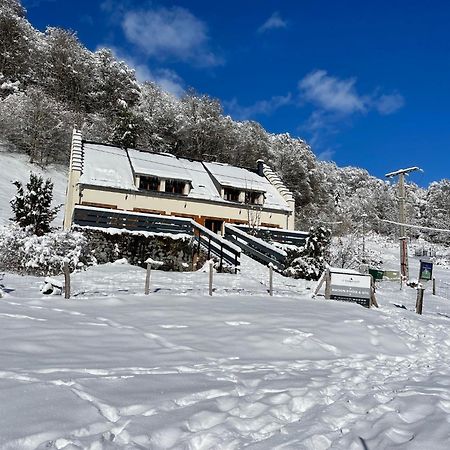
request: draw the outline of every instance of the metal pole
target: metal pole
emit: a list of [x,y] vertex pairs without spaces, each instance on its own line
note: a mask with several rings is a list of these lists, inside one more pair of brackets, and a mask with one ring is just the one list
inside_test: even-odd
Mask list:
[[367,216],[367,214],[362,214],[362,216],[363,224],[362,222],[363,228],[362,245],[362,259],[361,257],[363,264],[365,261],[365,220]]
[[363,245],[362,254],[363,258],[362,258],[364,261],[365,249],[365,217],[363,214]]

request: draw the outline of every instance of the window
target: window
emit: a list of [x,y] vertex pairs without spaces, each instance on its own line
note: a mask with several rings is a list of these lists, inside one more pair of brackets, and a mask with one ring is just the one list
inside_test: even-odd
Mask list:
[[139,185],[139,189],[153,191],[158,191],[159,187],[159,180],[157,177],[153,177],[141,176],[140,178]]
[[186,183],[185,181],[175,180],[166,180],[165,185],[165,192],[177,194],[183,194]]
[[236,189],[230,188],[224,188],[224,199],[226,200],[238,202],[239,201],[239,197],[240,191]]
[[259,192],[251,191],[247,191],[245,194],[245,203],[250,204],[261,204],[261,195],[263,195]]

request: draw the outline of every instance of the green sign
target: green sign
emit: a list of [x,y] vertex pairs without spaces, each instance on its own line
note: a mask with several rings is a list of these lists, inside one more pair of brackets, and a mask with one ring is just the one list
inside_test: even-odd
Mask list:
[[369,273],[373,278],[376,281],[380,281],[382,280],[384,275],[384,271],[382,270],[369,268]]
[[400,273],[397,271],[390,271],[386,270],[385,272],[384,270],[384,279],[386,279],[392,281],[396,281],[400,280]]

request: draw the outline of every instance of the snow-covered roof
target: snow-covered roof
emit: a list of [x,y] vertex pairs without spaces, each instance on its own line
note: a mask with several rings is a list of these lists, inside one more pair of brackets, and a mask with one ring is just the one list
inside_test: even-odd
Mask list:
[[185,159],[180,159],[186,169],[192,175],[191,188],[188,196],[193,198],[214,200],[215,201],[224,201],[221,196],[209,174],[205,169],[203,163],[199,161],[193,161]]
[[80,178],[80,183],[84,184],[133,190],[139,190],[135,187],[133,172],[128,159],[127,153],[123,149],[111,146],[86,142],[83,142],[83,172]]
[[259,191],[264,192],[266,191],[265,184],[266,179],[253,172],[246,169],[226,164],[205,162],[204,164],[207,169],[222,187],[230,187],[245,190]]
[[172,179],[187,181],[192,181],[192,176],[188,173],[181,160],[170,154],[162,154],[145,152],[137,150],[129,149],[128,152],[135,174],[152,176],[161,178]]
[[218,163],[207,163],[203,163],[211,175],[223,187],[228,187],[251,191],[258,191],[264,193],[264,207],[288,210],[290,209],[286,201],[274,185],[269,182],[267,178],[244,168]]
[[80,178],[80,183],[84,184],[138,191],[134,179],[134,175],[146,175],[160,178],[182,180],[190,183],[191,187],[188,198],[200,199],[228,203],[230,202],[221,197],[219,186],[259,192],[264,193],[264,207],[288,211],[290,209],[286,201],[274,185],[270,183],[266,177],[246,169],[225,164],[215,163],[209,163],[181,158],[168,154],[154,153],[131,149],[127,150],[109,145],[87,142],[83,141],[83,172]]

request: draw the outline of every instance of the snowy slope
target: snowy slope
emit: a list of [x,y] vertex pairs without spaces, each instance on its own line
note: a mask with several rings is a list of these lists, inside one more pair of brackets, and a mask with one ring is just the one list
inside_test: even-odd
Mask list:
[[[60,204],[64,203],[67,180],[66,168],[53,166],[43,170],[37,166],[30,163],[26,155],[16,153],[12,153],[0,142],[0,225],[7,224],[12,213],[9,202],[15,195],[16,189],[12,181],[18,180],[24,183],[28,181],[30,171],[41,174],[47,178],[51,178],[54,184],[54,205]],[[52,226],[58,227],[62,225],[63,210],[61,209]]]
[[[0,348],[2,365],[0,375],[0,449],[200,449],[277,448],[300,449],[449,449],[450,445],[450,298],[425,296],[424,316],[413,313],[415,291],[409,288],[400,291],[397,283],[381,283],[377,293],[381,309],[368,310],[356,305],[311,298],[306,283],[275,277],[275,297],[267,296],[264,268],[244,258],[242,275],[215,274],[213,297],[207,295],[207,272],[175,273],[153,271],[151,295],[143,296],[145,271],[125,264],[107,264],[73,275],[73,299],[39,295],[40,279],[6,274],[3,281],[9,294],[0,301]],[[449,270],[438,269],[436,274],[441,282],[450,282]]]

